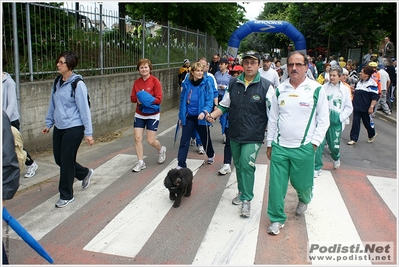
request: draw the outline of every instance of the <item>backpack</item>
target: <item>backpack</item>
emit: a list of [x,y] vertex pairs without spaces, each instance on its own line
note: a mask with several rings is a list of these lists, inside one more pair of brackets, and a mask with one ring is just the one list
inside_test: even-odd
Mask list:
[[[79,81],[83,81],[84,82],[82,78],[78,77],[71,83],[72,88],[71,97],[73,97],[75,96],[75,92],[77,84]],[[62,76],[63,75],[60,75],[55,78],[55,79],[53,87],[53,93],[57,92],[56,91],[56,85],[59,81]],[[87,94],[87,99],[89,107],[89,108],[91,107],[91,103],[90,98],[88,92]]]

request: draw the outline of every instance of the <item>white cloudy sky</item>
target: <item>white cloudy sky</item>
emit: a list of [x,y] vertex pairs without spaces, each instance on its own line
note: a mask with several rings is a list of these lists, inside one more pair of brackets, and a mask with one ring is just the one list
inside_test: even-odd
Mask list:
[[[267,2],[259,1],[249,1],[247,2],[236,2],[239,4],[243,6],[246,10],[246,18],[249,20],[255,20],[255,19],[263,10],[264,4]],[[103,9],[104,9],[108,11],[118,11],[118,6],[117,1],[104,1],[103,4]],[[96,5],[98,9],[99,7],[99,2],[80,1],[79,4],[84,6],[85,7],[90,5],[94,7]],[[66,2],[69,3],[69,7],[74,7],[74,2]]]

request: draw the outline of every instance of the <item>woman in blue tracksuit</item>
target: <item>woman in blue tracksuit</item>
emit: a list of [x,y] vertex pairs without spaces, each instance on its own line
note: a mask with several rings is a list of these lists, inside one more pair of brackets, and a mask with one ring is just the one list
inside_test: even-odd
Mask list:
[[178,169],[187,167],[186,160],[190,144],[190,139],[194,129],[196,129],[199,134],[208,157],[207,164],[214,164],[214,150],[211,142],[209,125],[212,125],[205,120],[205,111],[210,113],[213,109],[214,93],[214,87],[210,79],[205,78],[203,72],[204,66],[200,63],[196,62],[192,64],[189,77],[182,82],[182,91],[180,96],[179,119],[179,123],[182,128],[182,134],[178,154]]

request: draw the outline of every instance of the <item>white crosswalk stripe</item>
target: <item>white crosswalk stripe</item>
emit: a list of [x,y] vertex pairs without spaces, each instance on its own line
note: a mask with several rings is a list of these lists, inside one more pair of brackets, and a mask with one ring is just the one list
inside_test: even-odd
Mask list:
[[[163,182],[169,170],[177,166],[177,162],[175,158],[159,175],[128,205],[88,244],[84,248],[85,250],[129,257],[135,257],[147,241],[148,239],[170,209],[173,203],[169,201],[167,191],[163,184]],[[203,164],[203,160],[192,160],[187,160],[187,167],[193,170],[194,175],[199,167]]]
[[[313,198],[306,213],[305,213],[309,244],[324,244],[328,243],[333,244],[361,244],[362,241],[353,222],[339,191],[330,172],[328,171],[322,171],[320,176],[314,180]],[[312,265],[341,265],[339,264],[347,265],[348,263],[343,261],[340,263],[334,258],[329,261],[324,259],[322,260],[313,260]],[[371,265],[371,261],[352,261],[351,264],[358,265]],[[338,254],[338,253],[333,256],[344,256],[344,254]]]
[[398,211],[398,199],[397,184],[397,180],[388,178],[384,178],[375,176],[371,176],[367,175],[368,178],[384,201],[395,216],[397,219]]
[[251,202],[251,215],[249,219],[240,217],[239,214],[241,206],[232,205],[232,200],[238,193],[235,168],[231,174],[230,178],[206,234],[196,255],[193,264],[205,266],[210,265],[235,265],[246,266],[254,264],[259,225],[262,210],[263,194],[266,181],[267,166],[256,164],[256,172],[255,174],[256,184],[254,188],[254,198]]
[[[17,219],[20,223],[35,239],[40,240],[45,235],[82,207],[89,201],[95,197],[124,174],[131,169],[132,163],[137,160],[137,156],[133,155],[119,154],[96,169],[90,185],[90,190],[82,190],[80,182],[74,182],[74,189],[75,201],[66,208],[61,208],[54,212],[54,205],[59,198],[59,194],[57,194],[19,218]],[[19,238],[15,232],[12,232],[8,235],[12,238]],[[5,230],[3,227],[3,235]]]

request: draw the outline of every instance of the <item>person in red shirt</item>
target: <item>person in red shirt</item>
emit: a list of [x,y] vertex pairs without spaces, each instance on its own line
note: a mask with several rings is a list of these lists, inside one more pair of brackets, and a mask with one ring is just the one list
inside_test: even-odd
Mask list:
[[134,136],[136,153],[138,158],[138,162],[132,170],[134,172],[138,172],[146,168],[146,165],[143,159],[144,157],[143,146],[142,142],[145,127],[147,129],[146,134],[147,142],[157,150],[159,154],[158,157],[158,163],[163,163],[166,158],[166,147],[161,145],[161,144],[156,138],[156,133],[158,128],[160,116],[160,106],[163,96],[161,83],[156,77],[151,74],[151,70],[153,69],[151,61],[149,59],[143,58],[138,61],[137,68],[141,76],[134,81],[133,87],[131,93],[131,103],[137,103],[134,118]]

